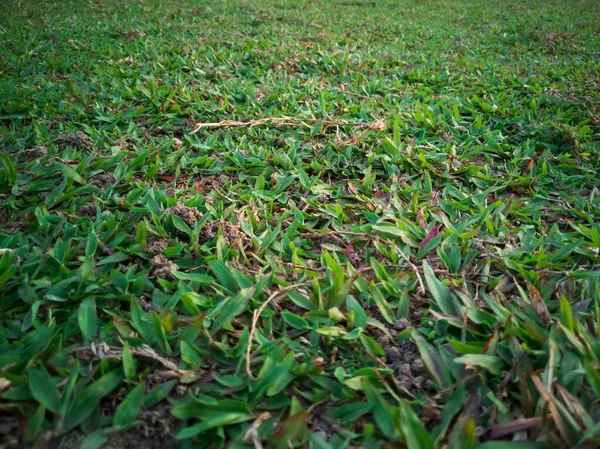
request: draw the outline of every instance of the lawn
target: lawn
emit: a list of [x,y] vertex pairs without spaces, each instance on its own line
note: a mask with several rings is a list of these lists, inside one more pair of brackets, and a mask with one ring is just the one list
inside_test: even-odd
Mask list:
[[255,1],[159,0],[3,0],[0,13],[0,448],[73,448],[390,449],[490,449],[597,448],[600,442],[600,2],[553,0],[259,0]]

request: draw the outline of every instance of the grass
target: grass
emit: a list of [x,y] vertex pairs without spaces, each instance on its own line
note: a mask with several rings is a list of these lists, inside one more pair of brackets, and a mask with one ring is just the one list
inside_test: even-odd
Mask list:
[[9,1],[0,4],[0,290],[0,445],[98,448],[108,441],[113,447],[250,448],[537,448],[598,447],[600,443],[600,203],[599,199],[600,85],[600,3],[591,0],[327,1]]

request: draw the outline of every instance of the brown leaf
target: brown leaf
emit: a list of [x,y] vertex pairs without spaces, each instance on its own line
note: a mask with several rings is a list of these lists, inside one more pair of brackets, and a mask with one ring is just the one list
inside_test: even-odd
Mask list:
[[306,432],[309,415],[307,410],[301,410],[278,424],[273,434],[269,447],[292,447],[291,445],[305,430]]
[[509,435],[526,430],[532,427],[537,426],[541,423],[541,418],[537,417],[535,418],[527,418],[519,419],[512,421],[496,425],[490,428],[487,434],[487,439],[493,440],[501,437],[507,435]]
[[560,413],[555,403],[556,399],[550,391],[546,387],[537,374],[533,374],[531,378],[535,386],[545,402],[547,403],[552,420],[556,426],[563,440],[571,447],[572,442],[570,436],[567,426]]
[[419,209],[419,210],[417,214],[417,219],[420,225],[423,229],[427,229],[428,228],[428,224],[424,217],[424,214],[423,209]]
[[11,386],[11,382],[5,378],[4,377],[0,377],[0,392],[6,389]]
[[555,382],[555,386],[562,400],[570,414],[571,414],[582,427],[585,425],[585,418],[583,418],[587,416],[587,413],[583,407],[582,407],[577,398],[570,394],[567,389]]
[[440,227],[439,223],[433,227],[426,236],[423,240],[420,245],[420,249],[423,249],[434,237],[438,235]]
[[550,326],[551,320],[551,316],[548,311],[547,307],[538,289],[533,285],[530,282],[526,281],[526,284],[530,294],[529,296],[531,300],[533,308],[537,314],[544,324],[546,328]]

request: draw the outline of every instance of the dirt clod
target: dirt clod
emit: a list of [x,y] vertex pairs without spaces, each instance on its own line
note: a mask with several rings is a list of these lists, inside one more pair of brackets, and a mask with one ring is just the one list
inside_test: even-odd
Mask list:
[[48,154],[48,150],[47,147],[43,146],[35,146],[37,147],[30,148],[23,151],[19,154],[30,160],[42,157]]
[[193,228],[196,222],[202,218],[202,213],[196,209],[186,206],[182,203],[178,202],[173,206],[169,209],[169,211],[183,220],[189,227]]
[[422,374],[425,372],[425,368],[423,360],[420,358],[416,358],[411,364],[411,370],[416,374]]
[[401,318],[394,324],[393,328],[398,331],[400,332],[412,326],[409,320],[405,318]]
[[92,218],[96,216],[97,206],[92,203],[88,203],[80,207],[76,210],[77,215],[81,217],[92,217]]
[[152,236],[148,240],[146,244],[141,250],[155,256],[161,254],[164,250],[168,248],[168,241],[164,238],[160,238]]
[[166,279],[172,279],[172,273],[178,269],[177,265],[170,261],[164,256],[160,254],[155,256],[151,259],[151,263],[154,267],[154,275],[159,278]]
[[23,222],[16,220],[18,221],[9,222],[4,224],[1,229],[2,232],[9,235],[13,235],[23,231],[24,230],[24,226]]
[[177,150],[181,148],[183,144],[183,143],[181,140],[177,138],[173,138],[171,147],[175,150]]
[[116,180],[112,174],[108,173],[102,173],[93,176],[89,178],[88,183],[95,186],[102,190],[106,189],[109,186],[114,184]]
[[15,449],[23,447],[22,445],[23,435],[23,430],[17,417],[16,414],[10,414],[6,412],[0,412],[0,447],[8,449]]
[[250,238],[242,231],[238,225],[235,225],[224,220],[208,221],[203,228],[202,232],[202,236],[207,240],[217,237],[219,229],[223,228],[223,237],[227,246],[231,246],[238,245],[242,247],[250,246],[252,243]]
[[78,131],[72,134],[63,136],[58,139],[58,141],[60,144],[73,146],[78,147],[88,148],[88,144],[92,142],[92,140],[87,134],[82,131]]
[[393,347],[390,347],[386,348],[385,353],[386,351],[386,356],[389,362],[398,362],[396,361],[402,360],[402,355],[400,351],[397,347],[391,346]]

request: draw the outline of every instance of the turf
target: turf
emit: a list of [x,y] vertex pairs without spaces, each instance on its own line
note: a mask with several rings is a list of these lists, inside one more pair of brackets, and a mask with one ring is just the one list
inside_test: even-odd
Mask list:
[[600,88],[600,3],[592,0],[322,1],[6,1],[0,3],[0,447],[72,447],[289,448],[590,448],[600,446],[600,225]]

